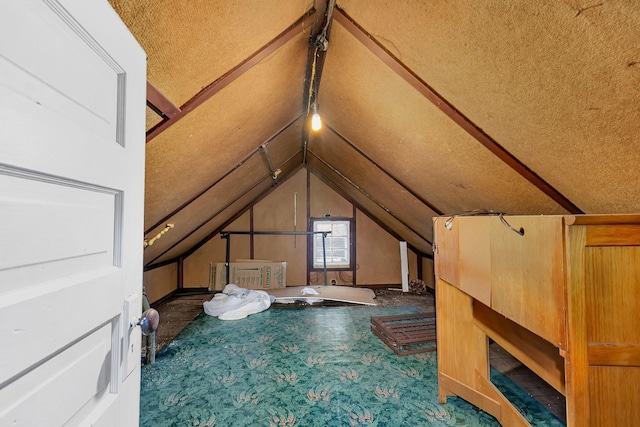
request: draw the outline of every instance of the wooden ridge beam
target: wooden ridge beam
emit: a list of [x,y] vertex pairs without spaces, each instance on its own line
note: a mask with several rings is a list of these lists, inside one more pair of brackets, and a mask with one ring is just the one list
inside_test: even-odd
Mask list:
[[311,30],[308,50],[302,101],[302,109],[305,119],[305,125],[302,129],[301,142],[301,148],[303,152],[303,163],[305,163],[308,144],[310,136],[308,118],[311,112],[311,108],[312,104],[317,103],[318,95],[322,73],[329,41],[330,32],[333,20],[333,11],[335,7],[335,0],[315,0],[314,5],[314,9],[318,11],[316,19]]

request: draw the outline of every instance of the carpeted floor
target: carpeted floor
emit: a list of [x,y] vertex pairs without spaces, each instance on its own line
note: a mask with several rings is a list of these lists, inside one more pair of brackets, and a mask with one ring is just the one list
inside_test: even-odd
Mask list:
[[[182,426],[198,427],[225,426],[421,426],[425,425],[470,426],[498,426],[496,419],[458,398],[449,398],[447,404],[437,404],[437,369],[435,352],[399,357],[370,331],[370,317],[420,312],[416,307],[328,307],[271,309],[239,321],[222,321],[203,314],[197,318],[157,355],[156,363],[142,367],[141,404],[141,427]],[[492,372],[492,380],[534,425],[561,426],[565,424],[498,372]]]

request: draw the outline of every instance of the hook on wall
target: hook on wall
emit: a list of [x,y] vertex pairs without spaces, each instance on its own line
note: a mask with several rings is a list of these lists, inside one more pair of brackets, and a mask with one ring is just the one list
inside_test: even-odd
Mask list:
[[518,234],[522,236],[524,236],[525,232],[524,228],[522,227],[518,230],[513,227],[504,219],[503,214],[504,213],[501,213],[497,216],[499,216],[501,222],[507,227],[511,230]]

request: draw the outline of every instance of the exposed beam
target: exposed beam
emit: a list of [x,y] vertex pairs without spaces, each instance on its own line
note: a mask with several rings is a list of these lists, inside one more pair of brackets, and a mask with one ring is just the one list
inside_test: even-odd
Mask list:
[[361,150],[357,147],[348,139],[343,135],[335,129],[329,125],[325,123],[325,126],[332,132],[358,153],[365,159],[399,185],[406,191],[419,201],[437,214],[442,216],[444,213],[438,209],[418,194],[413,191],[406,185],[394,176],[372,159],[368,156]]
[[[321,172],[312,166],[306,164],[306,166],[317,178],[330,187],[353,205],[384,230],[398,240],[405,241],[405,239],[397,234],[378,218],[361,205],[332,181],[324,176]],[[433,259],[433,255],[421,251],[412,245],[408,243],[408,248],[410,249],[420,256]],[[432,243],[418,234],[416,234],[430,245],[432,245]]]
[[302,117],[299,114],[298,116],[281,128],[250,154],[230,169],[218,179],[209,185],[180,206],[168,214],[145,231],[145,235],[166,222],[180,211],[185,208],[207,192],[224,179],[261,151],[263,146],[267,146],[270,142],[295,123]]
[[265,156],[269,170],[270,170],[273,181],[273,185],[276,185],[278,182],[278,175],[280,172],[279,168],[278,170],[274,169],[271,158],[268,152],[266,144],[262,144],[260,148],[261,148]]
[[144,272],[148,271],[162,267],[179,262],[179,258],[174,258],[163,262],[151,265],[144,266],[143,269]]
[[312,155],[320,162],[341,178],[348,184],[354,188],[366,197],[383,210],[402,225],[419,237],[431,245],[433,243],[431,242],[414,229],[399,218],[389,209],[379,202],[374,197],[344,175],[339,171],[334,168],[310,150],[307,152]]
[[176,106],[167,98],[147,79],[147,105],[164,118],[171,118],[175,116],[180,113],[180,109]]
[[307,28],[314,18],[314,11],[310,10],[293,24],[271,41],[250,56],[238,65],[210,84],[179,108],[180,111],[173,116],[162,121],[147,132],[146,141],[149,142],[162,132],[216,94],[264,59],[274,52]]
[[305,119],[305,124],[302,129],[301,141],[301,148],[303,152],[303,163],[306,163],[306,156],[309,138],[309,130],[308,117],[310,114],[312,104],[317,103],[318,93],[328,44],[333,18],[333,11],[335,7],[335,0],[315,0],[314,7],[318,12],[311,31],[307,56],[302,104],[302,109]]
[[439,94],[389,51],[369,33],[368,33],[340,8],[336,7],[334,19],[339,23],[351,34],[391,69],[443,112],[457,124],[500,159],[566,210],[574,214],[580,214],[585,213],[563,195],[507,151]]

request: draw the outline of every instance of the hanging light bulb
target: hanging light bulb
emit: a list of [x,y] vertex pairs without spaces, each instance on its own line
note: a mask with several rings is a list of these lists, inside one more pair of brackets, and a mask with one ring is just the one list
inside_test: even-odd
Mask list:
[[319,114],[320,113],[314,113],[312,117],[312,129],[315,131],[317,131],[321,129],[321,118]]
[[316,131],[320,130],[322,125],[321,120],[321,118],[318,112],[318,107],[316,102],[312,106],[313,113],[312,118],[312,128],[315,132]]

